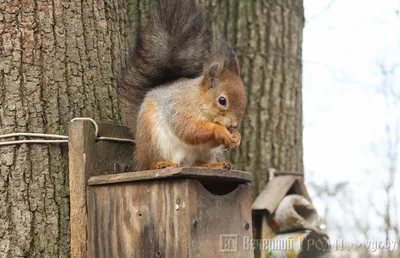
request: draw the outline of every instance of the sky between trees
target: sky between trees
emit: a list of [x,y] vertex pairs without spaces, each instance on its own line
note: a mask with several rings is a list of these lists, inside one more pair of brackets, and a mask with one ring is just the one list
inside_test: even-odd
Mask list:
[[[315,204],[322,215],[329,204],[328,230],[332,238],[345,238],[349,240],[362,240],[364,237],[354,221],[359,220],[370,226],[369,235],[375,239],[384,239],[383,223],[374,210],[383,209],[387,201],[382,186],[388,179],[387,172],[388,163],[383,154],[388,134],[384,129],[389,125],[393,136],[400,136],[400,131],[395,132],[393,128],[400,120],[400,105],[389,105],[382,89],[385,82],[389,84],[400,93],[400,2],[395,0],[370,1],[356,0],[325,0],[321,1],[304,0],[306,23],[304,31],[303,51],[303,83],[305,175]],[[324,186],[325,182],[332,188],[334,184],[348,180],[348,186],[335,197],[329,198],[318,196],[312,184]],[[397,204],[400,199],[400,176],[397,170],[392,195],[397,197]],[[399,67],[389,76],[383,76],[381,66],[387,71],[392,69],[396,63]],[[392,220],[400,224],[400,218],[393,213]],[[345,208],[349,206],[353,207],[354,214],[350,214]],[[346,228],[345,233],[340,232],[339,226]]]

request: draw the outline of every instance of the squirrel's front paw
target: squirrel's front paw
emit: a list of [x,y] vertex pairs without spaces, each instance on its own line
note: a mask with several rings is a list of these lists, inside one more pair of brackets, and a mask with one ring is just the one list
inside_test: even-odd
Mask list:
[[214,138],[219,142],[217,143],[223,144],[226,148],[233,140],[233,136],[227,128],[223,126],[219,125],[217,125],[214,130]]
[[154,169],[163,169],[168,167],[172,167],[177,168],[179,167],[179,165],[173,162],[165,161],[160,161],[159,163],[158,161],[154,167]]
[[241,136],[239,132],[235,129],[231,128],[230,130],[229,128],[230,132],[231,130],[232,140],[226,147],[230,150],[237,149],[235,148],[239,147],[241,140]]

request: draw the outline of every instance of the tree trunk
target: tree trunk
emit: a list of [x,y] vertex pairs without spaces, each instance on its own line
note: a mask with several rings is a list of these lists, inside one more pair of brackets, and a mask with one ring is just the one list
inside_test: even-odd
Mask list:
[[247,88],[248,98],[248,106],[240,131],[242,138],[241,148],[231,153],[231,157],[237,169],[253,172],[253,197],[257,196],[264,186],[268,178],[268,170],[273,168],[279,171],[303,173],[302,110],[302,32],[304,24],[304,13],[302,0],[256,0],[252,1],[238,0],[216,1],[214,5],[205,0],[203,5],[207,6],[209,20],[215,21],[212,27],[217,40],[222,34],[231,43],[238,55],[241,67],[241,76]]
[[[198,0],[201,6],[205,9],[208,22],[215,41],[225,37],[235,50],[239,58],[242,78],[247,88],[248,96],[248,103],[247,110],[240,129],[242,137],[241,147],[231,153],[231,158],[237,169],[253,172],[253,197],[257,196],[264,186],[268,179],[268,171],[272,168],[279,171],[303,173],[302,110],[302,33],[304,25],[303,0],[225,0],[221,1],[213,0]],[[133,43],[137,27],[145,21],[147,9],[147,1],[141,0],[127,0],[130,38],[130,43]]]
[[[15,132],[35,132],[66,135],[67,123],[74,117],[87,116],[97,120],[119,122],[120,120],[116,96],[116,84],[117,74],[124,58],[126,43],[125,25],[126,21],[125,4],[123,0],[90,1],[31,0],[18,1],[2,0],[0,7],[0,135]],[[0,257],[69,257],[69,204],[67,144],[23,144],[0,147],[1,158],[0,189]]]

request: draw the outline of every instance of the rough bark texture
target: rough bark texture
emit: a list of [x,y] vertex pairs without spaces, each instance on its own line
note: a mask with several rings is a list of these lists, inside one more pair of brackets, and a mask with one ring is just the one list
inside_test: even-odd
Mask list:
[[[240,129],[242,136],[241,147],[236,151],[232,152],[231,157],[236,169],[252,171],[254,175],[253,190],[254,197],[260,192],[268,178],[268,170],[272,168],[282,171],[303,173],[302,112],[302,32],[304,24],[303,0],[255,0],[251,1],[243,0],[199,0],[200,5],[204,7],[215,41],[224,36],[234,48],[238,55],[241,67],[241,75],[248,90],[248,107]],[[130,42],[134,41],[136,27],[145,22],[147,9],[146,0],[127,0],[128,6]]]
[[259,0],[253,1],[233,0],[218,2],[218,6],[208,8],[212,17],[225,17],[223,18],[214,18],[220,23],[213,24],[213,30],[226,37],[236,50],[240,60],[241,68],[241,74],[247,88],[248,96],[248,102],[247,111],[240,130],[243,139],[240,149],[232,153],[231,157],[235,164],[237,169],[252,171],[254,176],[253,187],[253,197],[257,196],[264,186],[268,176],[268,170],[272,168],[282,171],[303,173],[302,112],[302,32],[304,24],[304,14],[302,0]]
[[[99,1],[85,0],[81,1],[73,0],[1,0],[0,8],[0,134],[19,132],[36,132],[66,135],[67,124],[72,117],[87,116],[100,121],[120,121],[116,96],[116,85],[117,75],[125,53],[120,51],[126,47],[125,25],[126,21],[125,4],[123,0],[111,0]],[[0,147],[0,257],[69,257],[69,202],[67,144],[42,145],[36,144],[17,146]]]

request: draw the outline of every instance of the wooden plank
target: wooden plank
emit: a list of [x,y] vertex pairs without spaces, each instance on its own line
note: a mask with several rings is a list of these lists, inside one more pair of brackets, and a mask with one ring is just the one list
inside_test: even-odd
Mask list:
[[[69,123],[69,175],[70,197],[70,219],[71,241],[71,257],[87,257],[87,219],[88,221],[86,202],[86,193],[87,181],[91,176],[110,173],[114,171],[113,162],[118,162],[122,164],[131,164],[133,159],[133,145],[129,143],[114,142],[108,141],[96,141],[95,136],[95,130],[93,124],[88,121],[74,121]],[[99,124],[99,134],[103,136],[125,138],[131,138],[127,128],[119,125],[103,124]]]
[[[134,144],[121,142],[99,140],[95,141],[93,131],[93,137],[87,138],[85,148],[86,159],[89,159],[88,155],[90,155],[91,160],[86,162],[87,166],[86,170],[88,171],[87,179],[92,176],[109,174],[114,173],[114,163],[128,165],[129,168],[134,167],[133,160]],[[99,136],[104,136],[111,137],[133,139],[127,127],[121,125],[111,124],[105,124],[99,123]],[[89,122],[84,126],[86,126],[93,130],[93,125]]]
[[[252,237],[251,191],[249,184],[240,184],[236,189],[229,193],[224,195],[215,195],[209,192],[196,180],[190,180],[190,193],[193,200],[190,203],[190,213],[192,220],[197,222],[197,228],[192,227],[190,241],[191,257],[205,257],[226,258],[230,257],[245,258],[254,258],[254,252],[251,248],[250,241]],[[232,243],[224,243],[226,237],[232,238]],[[236,242],[233,240],[236,236]]]
[[269,214],[266,212],[262,213],[254,214],[253,215],[254,220],[258,222],[257,229],[257,234],[252,234],[254,235],[254,239],[258,239],[261,240],[255,247],[254,257],[259,258],[265,258],[266,256],[266,248],[264,240],[268,240],[273,238],[276,234],[269,225],[268,223],[268,219],[267,219]]
[[303,195],[308,201],[312,202],[311,198],[308,193],[307,189],[304,183],[304,179],[302,178],[297,178],[293,186],[293,192],[297,194]]
[[[272,239],[276,234],[270,226],[268,222],[268,218],[269,214],[262,214],[262,226],[261,239]],[[265,255],[265,252],[264,253]]]
[[231,170],[214,169],[206,168],[193,168],[183,167],[181,168],[168,168],[159,170],[155,170],[135,172],[124,173],[107,175],[96,176],[92,177],[88,180],[88,185],[92,186],[97,185],[111,184],[118,183],[138,181],[154,180],[174,178],[189,178],[198,179],[203,182],[233,182],[244,183],[251,182],[252,178],[251,173],[241,171]]
[[125,184],[105,185],[90,187],[88,198],[89,222],[89,257],[98,258],[117,257],[121,258],[161,257],[189,257],[188,237],[182,237],[186,229],[190,227],[188,219],[188,202],[186,198],[188,194],[188,182],[184,180],[176,181],[150,181],[133,184],[129,183]]
[[[115,184],[97,185],[89,188],[88,197],[89,227],[89,257],[103,258],[114,257],[138,257],[208,257],[225,258],[230,257],[253,258],[253,251],[243,249],[243,237],[251,238],[252,231],[251,222],[251,201],[250,188],[248,184],[240,184],[232,191],[224,195],[215,195],[206,190],[200,182],[194,179],[178,179],[145,181],[120,182]],[[237,235],[237,252],[221,252],[221,234],[232,234]]]
[[[98,123],[99,127],[99,133],[98,131],[99,136],[113,137],[127,139],[133,139],[133,137],[129,129],[125,126],[117,124],[103,123]],[[129,143],[125,143],[123,144],[127,144],[131,145]]]
[[267,210],[271,214],[273,213],[279,204],[283,197],[287,194],[289,190],[292,186],[296,179],[296,176],[280,176],[275,178],[269,182],[267,184],[263,190],[252,204],[252,211],[258,211]]
[[85,137],[84,132],[83,123],[69,123],[69,172],[70,204],[70,219],[71,241],[71,257],[87,257],[86,246],[86,228],[87,224],[86,201],[86,196],[85,191],[86,187],[85,172],[85,156],[83,155],[84,151],[84,141]]

